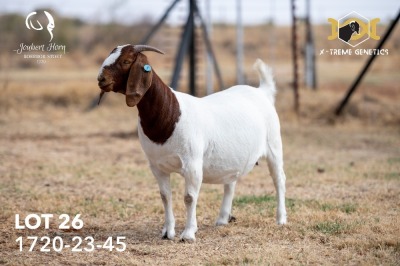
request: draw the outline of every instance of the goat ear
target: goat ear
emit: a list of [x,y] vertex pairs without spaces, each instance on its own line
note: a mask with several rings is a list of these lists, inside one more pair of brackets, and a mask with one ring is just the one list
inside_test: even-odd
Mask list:
[[355,31],[355,23],[353,22],[350,23],[350,29],[351,27],[352,31]]
[[126,95],[126,104],[130,107],[136,106],[147,91],[151,84],[153,75],[151,69],[145,68],[148,63],[146,56],[138,52],[138,56],[135,62],[132,64],[127,82]]

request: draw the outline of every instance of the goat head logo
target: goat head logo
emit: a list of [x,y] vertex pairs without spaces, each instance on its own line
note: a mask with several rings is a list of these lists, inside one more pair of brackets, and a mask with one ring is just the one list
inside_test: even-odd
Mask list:
[[378,41],[381,37],[377,35],[376,30],[376,26],[380,19],[376,18],[370,20],[357,13],[353,11],[345,16],[337,20],[329,17],[328,21],[331,25],[331,34],[328,38],[328,40],[333,40],[337,38],[353,47],[355,47],[365,41],[371,38]]
[[[49,12],[45,11],[44,12],[48,20],[47,29],[51,37],[49,41],[50,43],[53,38],[53,34],[52,32],[55,26],[54,19],[52,15]],[[39,26],[40,27],[35,27],[30,19],[30,17],[35,15],[38,13],[36,12],[31,12],[26,18],[25,23],[27,28],[30,29],[39,30],[43,30],[43,27],[39,21],[37,19],[36,21]]]

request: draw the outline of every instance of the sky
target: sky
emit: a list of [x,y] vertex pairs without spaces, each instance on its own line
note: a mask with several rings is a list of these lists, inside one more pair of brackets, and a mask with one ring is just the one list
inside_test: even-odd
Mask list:
[[[0,7],[0,14],[16,12],[25,15],[39,8],[51,8],[61,15],[75,17],[85,21],[99,23],[118,22],[126,24],[131,24],[143,20],[157,21],[174,0],[70,0],[66,1],[58,0],[2,0]],[[241,1],[242,18],[244,25],[260,24],[271,20],[280,25],[287,25],[291,24],[290,0],[197,0],[200,10],[205,18],[210,17],[213,23],[235,23],[236,19],[237,2]],[[395,17],[400,8],[400,1],[392,0],[339,0],[333,1],[311,0],[311,18],[313,23],[327,23],[327,18],[340,18],[353,11],[357,12],[368,18],[380,18],[383,23],[387,23],[389,19]],[[187,15],[188,5],[188,0],[181,0],[166,21],[171,24],[183,24]],[[304,16],[306,0],[296,0],[297,9],[296,13],[299,17]],[[207,1],[210,6],[210,13],[207,17],[206,6]]]

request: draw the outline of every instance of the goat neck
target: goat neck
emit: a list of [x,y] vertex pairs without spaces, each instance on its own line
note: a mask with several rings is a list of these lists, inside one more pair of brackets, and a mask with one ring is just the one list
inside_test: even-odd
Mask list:
[[181,113],[178,101],[171,89],[166,85],[162,81],[154,71],[153,74],[152,84],[143,97],[137,105],[140,119],[140,124],[143,129],[144,134],[152,141],[158,144],[164,144],[172,135],[174,131],[176,123],[178,122]]

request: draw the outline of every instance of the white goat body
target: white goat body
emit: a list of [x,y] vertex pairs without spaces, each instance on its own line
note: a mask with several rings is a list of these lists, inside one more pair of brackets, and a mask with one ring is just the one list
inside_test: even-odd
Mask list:
[[152,166],[164,172],[175,172],[183,174],[188,165],[194,160],[201,165],[203,172],[203,182],[226,184],[236,181],[238,177],[245,175],[252,169],[260,157],[267,156],[270,149],[267,143],[271,146],[275,146],[279,144],[270,142],[280,142],[279,120],[272,102],[270,90],[266,86],[258,88],[243,85],[239,85],[203,98],[198,98],[179,92],[174,92],[179,103],[181,111],[181,116],[172,135],[165,144],[161,145],[152,142],[143,132],[139,123],[140,142]]

